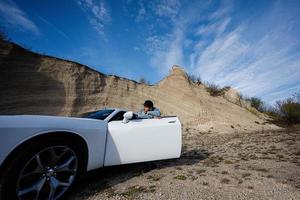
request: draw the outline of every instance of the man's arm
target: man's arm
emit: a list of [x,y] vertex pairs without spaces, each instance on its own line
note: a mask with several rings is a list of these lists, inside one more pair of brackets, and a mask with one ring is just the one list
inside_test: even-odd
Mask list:
[[155,117],[159,117],[161,114],[160,110],[156,108],[152,111],[148,111],[147,114],[152,116]]
[[144,119],[148,119],[153,118],[153,116],[148,114],[149,112],[146,113],[142,110],[141,110],[137,113],[138,117],[139,118]]

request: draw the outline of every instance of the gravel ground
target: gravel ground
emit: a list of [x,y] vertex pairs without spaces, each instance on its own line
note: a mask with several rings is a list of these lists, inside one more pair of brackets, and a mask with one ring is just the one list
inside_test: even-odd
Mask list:
[[280,200],[287,199],[300,199],[300,128],[295,128],[276,131],[264,131],[249,133],[237,133],[226,134],[202,133],[194,129],[185,129],[183,137],[183,151],[180,159],[136,164],[105,168],[91,172],[78,182],[67,198],[72,200],[83,199],[89,200],[108,199],[240,199],[276,199]]

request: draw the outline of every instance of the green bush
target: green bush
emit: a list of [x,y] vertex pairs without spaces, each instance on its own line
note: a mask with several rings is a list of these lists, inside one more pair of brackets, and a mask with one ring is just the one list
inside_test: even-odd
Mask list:
[[251,106],[255,108],[259,111],[264,113],[268,115],[278,122],[299,123],[300,121],[300,92],[298,92],[294,94],[292,98],[289,98],[281,101],[277,101],[275,105],[271,105],[271,106],[264,103],[261,99],[254,97],[250,98],[246,98],[246,101],[250,102]]
[[261,112],[262,112],[266,111],[264,109],[264,103],[260,98],[254,97],[249,98],[245,99],[250,102],[251,106],[252,107]]
[[292,123],[299,123],[300,121],[300,102],[292,98],[288,98],[288,99],[282,101],[278,101],[277,104],[278,110],[280,115],[289,122]]
[[264,113],[272,117],[273,119],[278,120],[281,118],[280,113],[279,115],[278,109],[274,106],[265,106],[263,109],[263,113]]
[[225,88],[222,88],[219,86],[213,83],[206,83],[206,89],[210,94],[212,96],[221,96],[225,94],[225,92],[229,90],[230,88],[229,86],[223,87]]
[[206,89],[210,94],[212,96],[220,96],[224,94],[222,88],[217,85],[213,83],[208,83]]

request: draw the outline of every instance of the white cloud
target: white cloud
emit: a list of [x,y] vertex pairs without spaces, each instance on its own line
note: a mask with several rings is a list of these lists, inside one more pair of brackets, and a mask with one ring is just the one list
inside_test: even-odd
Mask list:
[[[221,7],[217,10],[215,11],[211,14],[210,14],[208,18],[210,19],[208,20],[215,20],[223,18],[225,15],[226,17],[231,10],[232,8],[232,2],[230,3],[226,2],[228,3],[221,5]],[[223,2],[224,4],[224,1]]]
[[[180,22],[177,20],[179,17],[181,6],[180,0],[157,0],[150,6],[156,17],[161,18],[163,22],[166,27],[170,27],[170,32],[163,35],[153,35],[149,36],[146,40],[146,45],[147,49],[145,50],[150,56],[150,64],[157,69],[164,75],[169,70],[171,66],[176,65],[183,65],[183,46],[188,45],[189,41],[184,39],[184,33],[181,25],[179,25]],[[166,18],[170,21],[165,21]]]
[[146,39],[146,49],[145,49],[150,55],[154,54],[158,51],[165,51],[169,44],[171,39],[171,35],[170,34],[166,34],[168,35],[158,36],[159,35],[150,36],[147,38]]
[[104,29],[105,25],[109,23],[111,21],[111,17],[109,12],[104,2],[105,1],[97,1],[97,2],[94,0],[78,0],[77,3],[80,7],[85,13],[88,17],[89,22],[93,27],[100,35],[104,35]]
[[216,34],[218,35],[223,33],[229,24],[231,20],[231,18],[230,17],[226,17],[225,20],[221,21],[217,21],[209,24],[209,25],[204,26],[203,24],[202,27],[201,25],[196,34],[199,35],[210,36],[212,34]]
[[147,38],[146,39],[146,47],[145,51],[149,56],[150,54],[150,62],[152,66],[158,69],[164,67],[164,65],[166,54],[166,50],[170,44],[171,39],[171,35],[167,35],[161,36],[153,35],[155,36],[150,36]]
[[181,5],[179,0],[158,0],[160,1],[156,1],[154,8],[153,6],[153,11],[159,16],[167,17],[173,20],[175,20],[176,15],[177,16],[180,9]]
[[4,22],[13,26],[20,28],[20,30],[26,30],[31,32],[35,34],[40,34],[40,30],[39,29],[33,21],[29,19],[29,18],[23,10],[14,2],[10,0],[5,0],[7,1],[2,0],[4,1],[0,1],[0,15]]
[[138,12],[138,13],[135,19],[136,22],[140,22],[144,20],[146,15],[146,9],[143,4],[141,4],[139,9]]
[[[194,38],[191,39],[187,37],[191,28],[192,31],[191,25],[198,23],[198,20],[203,19],[202,14],[207,7],[211,2],[204,2],[200,3],[196,1],[195,2],[174,0],[165,0],[161,1],[157,0],[150,6],[157,20],[155,26],[159,26],[163,29],[167,29],[165,34],[161,34],[153,31],[147,39],[146,41],[148,49],[151,48],[150,58],[150,62],[151,66],[157,68],[164,75],[173,65],[177,65],[186,66],[187,63],[185,58],[186,50],[193,48]],[[145,52],[149,51],[146,48]],[[185,5],[184,3],[189,3]]]
[[176,65],[183,65],[183,51],[182,47],[184,43],[183,38],[183,33],[180,29],[176,29],[173,34],[169,34],[162,36],[151,36],[146,39],[146,47],[145,51],[150,55],[150,63],[153,67],[157,69],[163,74],[165,74],[169,70],[171,66]]
[[242,42],[240,36],[240,29],[237,29],[227,34],[214,39],[215,40],[203,49],[196,50],[196,54],[198,54],[197,60],[194,62],[199,72],[205,79],[210,80],[215,79],[217,75],[217,77],[222,75],[222,73],[230,67],[231,69],[236,63],[236,59],[241,57],[246,52],[248,48],[247,44]]
[[[221,18],[215,12],[212,22],[206,26],[200,28],[196,34],[201,35],[209,34],[213,38],[206,39],[202,38],[199,42],[199,45],[194,47],[194,51],[190,56],[190,63],[193,70],[197,70],[203,79],[223,85],[230,85],[236,88],[246,95],[263,97],[267,101],[271,103],[281,98],[285,98],[284,94],[291,94],[300,89],[300,43],[299,39],[296,35],[299,31],[299,22],[292,17],[296,16],[291,9],[287,11],[284,5],[276,4],[272,8],[259,18],[247,21],[242,24],[236,24],[234,30],[226,31],[226,26],[223,24],[228,24],[225,20],[230,18],[222,11]],[[220,18],[225,19],[222,23],[219,22]],[[213,34],[211,33],[222,33],[220,34]]]
[[[180,0],[156,0],[152,1],[142,0],[138,2],[139,7],[135,15],[135,21],[138,22],[144,21],[146,19],[146,15],[148,15],[154,18],[158,19],[163,18],[162,22],[163,21],[166,25],[167,24],[171,21],[172,22],[174,22],[178,16],[181,6]],[[132,2],[127,3],[130,5],[131,3]]]
[[171,43],[165,56],[165,59],[163,63],[163,66],[167,66],[167,68],[168,70],[170,66],[175,65],[183,65],[183,48],[182,50],[183,42],[183,32],[180,30],[176,30],[175,32],[174,39]]
[[140,51],[140,48],[135,46],[133,49],[135,51]]
[[[192,3],[187,6],[174,3],[175,6],[168,7],[164,0],[165,6],[156,5],[155,14],[160,17],[168,17],[172,23],[168,25],[170,31],[165,34],[152,35],[146,39],[147,46],[146,50],[150,56],[151,65],[157,68],[164,74],[172,65],[177,64],[181,65],[192,73],[198,73],[204,80],[214,82],[223,86],[229,85],[234,87],[241,91],[244,95],[261,97],[268,102],[274,102],[279,99],[287,97],[300,90],[300,22],[297,18],[299,11],[299,7],[279,2],[270,3],[269,7],[265,9],[265,13],[255,14],[252,18],[240,15],[242,11],[236,9],[233,4],[225,1],[219,8],[210,14],[205,11],[210,4],[203,5],[199,3]],[[240,20],[240,16],[247,17]]]

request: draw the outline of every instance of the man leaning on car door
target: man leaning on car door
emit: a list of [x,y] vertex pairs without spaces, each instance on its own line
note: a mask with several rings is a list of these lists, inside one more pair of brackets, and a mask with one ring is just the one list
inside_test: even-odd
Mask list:
[[149,100],[146,100],[143,105],[145,107],[141,109],[138,113],[138,118],[145,119],[149,119],[159,117],[161,114],[159,109],[155,107],[154,106],[153,102]]

